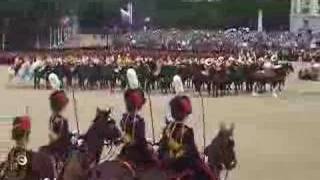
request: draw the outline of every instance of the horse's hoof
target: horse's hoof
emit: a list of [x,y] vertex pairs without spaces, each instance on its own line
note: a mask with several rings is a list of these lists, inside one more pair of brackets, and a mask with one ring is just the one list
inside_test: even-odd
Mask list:
[[275,98],[278,98],[278,95],[275,93],[274,93],[271,95]]
[[259,96],[256,92],[252,92],[252,96],[256,97]]

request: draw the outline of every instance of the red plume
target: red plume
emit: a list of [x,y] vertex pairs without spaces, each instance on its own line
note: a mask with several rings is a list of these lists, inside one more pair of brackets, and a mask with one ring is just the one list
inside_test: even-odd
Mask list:
[[191,103],[189,99],[184,98],[184,99],[181,100],[182,111],[187,114],[190,114],[192,112],[192,108]]
[[63,105],[67,103],[68,101],[68,99],[63,91],[57,91],[59,92],[54,92],[52,98],[52,100],[56,101],[58,104]]
[[29,117],[27,116],[23,116],[19,118],[19,121],[21,121],[17,123],[15,127],[20,129],[22,130],[29,131],[31,128],[31,121]]
[[134,91],[136,92],[131,92],[133,93],[129,94],[128,99],[136,108],[140,108],[143,104],[143,100],[144,101],[142,97],[139,93],[140,92]]

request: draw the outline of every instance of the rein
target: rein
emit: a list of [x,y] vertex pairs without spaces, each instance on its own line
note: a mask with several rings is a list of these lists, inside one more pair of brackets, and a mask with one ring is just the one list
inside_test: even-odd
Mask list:
[[135,180],[137,178],[137,174],[135,169],[134,166],[127,161],[121,160],[117,161],[125,167],[125,168],[129,170]]

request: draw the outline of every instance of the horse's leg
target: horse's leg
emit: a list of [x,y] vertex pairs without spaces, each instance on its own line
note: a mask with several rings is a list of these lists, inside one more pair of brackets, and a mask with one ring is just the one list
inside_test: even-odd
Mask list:
[[248,84],[249,91],[247,92],[251,92],[253,90],[254,84],[256,82],[252,81],[249,81]]
[[234,94],[237,95],[239,94],[240,86],[238,82],[234,81],[233,86],[234,84]]
[[[34,89],[37,89],[37,76],[35,74],[33,78],[34,82],[33,80],[34,85]],[[10,81],[12,79],[9,79],[9,83]]]
[[282,81],[280,80],[281,81],[277,81],[277,89],[280,93],[282,90]]
[[276,98],[278,97],[277,92],[277,86],[276,88],[277,84],[276,82],[272,82],[274,83],[269,83],[271,84],[272,96]]
[[220,95],[222,96],[226,96],[227,94],[227,83],[226,82],[222,82],[220,85],[221,92]]
[[228,94],[228,95],[232,95],[232,91],[233,91],[232,87],[233,83],[232,82],[228,82],[228,92],[227,90]]
[[219,96],[219,87],[217,83],[214,84],[215,93],[214,91],[214,96],[217,97]]
[[217,97],[222,96],[222,86],[220,82],[217,84]]
[[216,93],[215,87],[215,83],[213,81],[211,85],[212,86],[211,90],[212,88],[212,96],[215,97]]
[[257,86],[258,82],[253,82],[252,85],[252,96],[258,96],[258,95],[256,91]]
[[230,92],[231,88],[229,82],[225,82],[224,85],[225,96],[226,95],[230,95]]
[[211,83],[209,82],[207,82],[207,86],[208,96],[210,96],[211,92]]

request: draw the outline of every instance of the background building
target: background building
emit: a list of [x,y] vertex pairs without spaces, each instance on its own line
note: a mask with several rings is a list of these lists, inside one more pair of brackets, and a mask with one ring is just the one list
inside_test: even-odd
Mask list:
[[308,30],[312,30],[312,32],[320,32],[320,21],[319,0],[291,0],[291,4],[290,23],[290,31],[295,32],[303,31]]

